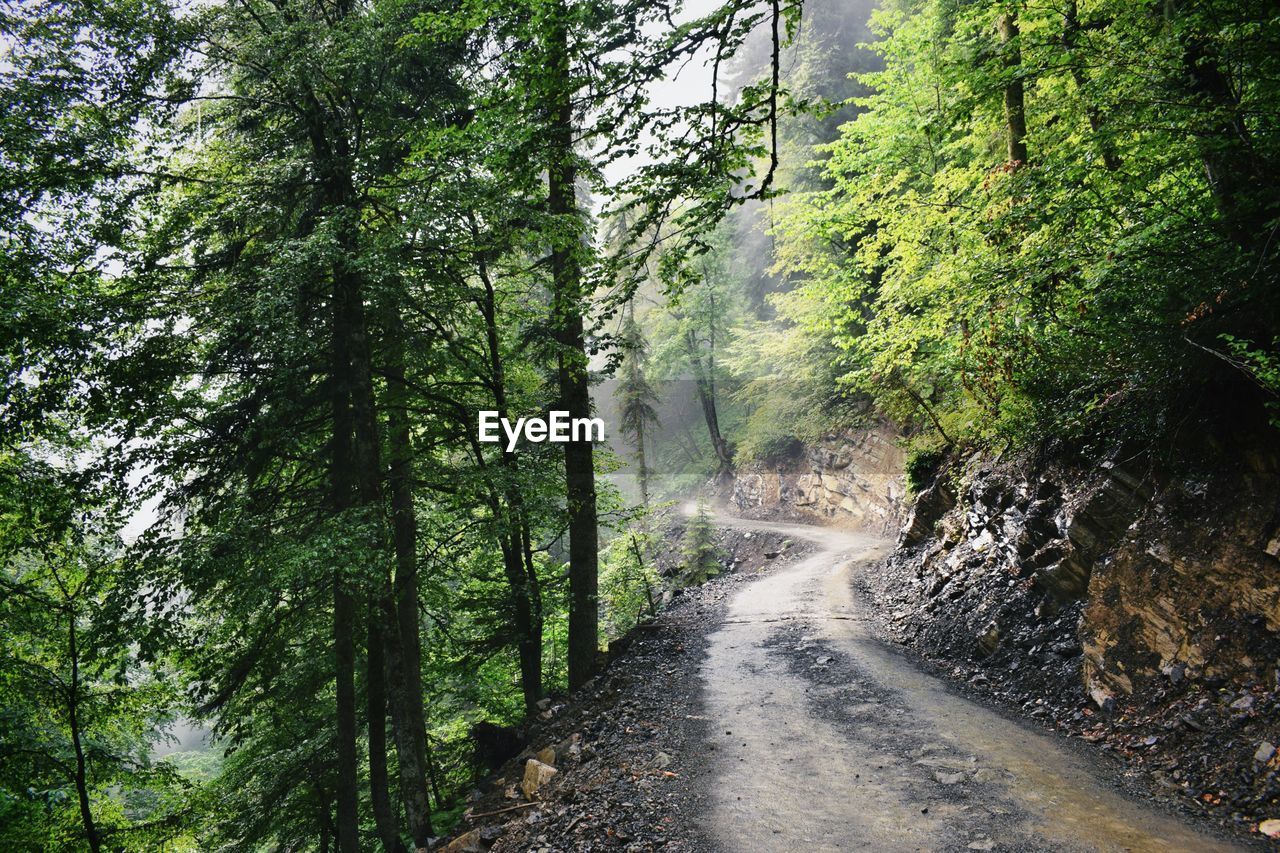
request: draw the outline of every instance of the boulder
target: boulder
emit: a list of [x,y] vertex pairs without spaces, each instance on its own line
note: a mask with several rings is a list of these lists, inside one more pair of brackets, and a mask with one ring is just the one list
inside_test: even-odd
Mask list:
[[538,791],[558,773],[555,768],[537,759],[529,759],[526,763],[524,775],[521,784],[521,789],[525,796],[531,800],[535,799]]
[[442,849],[442,853],[477,853],[484,850],[483,842],[480,830],[476,829],[455,838]]

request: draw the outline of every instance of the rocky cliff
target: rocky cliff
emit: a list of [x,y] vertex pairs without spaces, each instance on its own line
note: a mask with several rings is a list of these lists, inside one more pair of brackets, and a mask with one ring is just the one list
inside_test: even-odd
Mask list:
[[880,570],[865,579],[865,593],[878,603],[889,636],[964,678],[972,690],[1020,707],[1025,713],[1123,756],[1137,777],[1189,808],[1238,826],[1280,816],[1280,764],[1274,747],[1280,743],[1280,452],[1263,441],[1202,455],[1213,462],[1162,464],[1134,455],[1099,462],[1049,463],[1029,458],[995,461],[983,454],[952,460],[913,504],[902,531],[897,552]]
[[903,473],[904,454],[899,445],[900,434],[888,421],[878,421],[868,426],[830,435],[775,463],[753,465],[738,471],[729,500],[738,514],[748,518],[783,517],[830,522],[885,535],[896,535],[902,523],[905,492]]

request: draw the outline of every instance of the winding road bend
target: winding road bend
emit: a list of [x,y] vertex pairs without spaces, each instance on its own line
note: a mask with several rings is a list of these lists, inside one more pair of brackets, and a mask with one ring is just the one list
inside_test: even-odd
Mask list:
[[816,553],[743,587],[730,602],[724,624],[711,636],[702,674],[707,717],[714,721],[709,745],[710,813],[706,829],[722,848],[733,851],[1062,850],[1209,851],[1235,848],[1180,824],[1176,818],[1122,796],[1089,761],[1052,738],[948,691],[945,686],[875,639],[852,592],[851,574],[889,550],[888,541],[839,529],[719,518],[721,526],[772,531],[818,544]]

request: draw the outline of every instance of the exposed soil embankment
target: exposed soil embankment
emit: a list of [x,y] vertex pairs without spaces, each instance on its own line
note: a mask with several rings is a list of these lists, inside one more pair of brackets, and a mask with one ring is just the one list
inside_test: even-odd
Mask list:
[[1024,460],[994,464],[981,456],[955,463],[917,500],[893,556],[859,580],[887,636],[920,655],[977,694],[1000,702],[1119,758],[1134,784],[1184,809],[1259,839],[1258,823],[1280,817],[1280,572],[1280,467],[1273,452],[1253,449],[1202,470],[1183,467],[1175,477],[1131,461],[1088,466],[1032,465]]

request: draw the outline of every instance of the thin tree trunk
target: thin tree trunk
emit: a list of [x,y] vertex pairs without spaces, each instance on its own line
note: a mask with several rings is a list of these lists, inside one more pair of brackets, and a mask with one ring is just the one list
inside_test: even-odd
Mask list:
[[709,296],[710,312],[708,324],[708,366],[706,376],[707,398],[710,404],[710,419],[714,427],[713,440],[718,458],[721,465],[721,473],[727,475],[732,473],[732,453],[719,428],[716,401],[716,328],[717,314],[714,289]]
[[[359,853],[358,774],[354,638],[355,605],[348,584],[346,567],[338,564],[333,572],[333,627],[336,713],[336,840],[339,853]],[[345,328],[346,317],[342,309],[341,276],[335,276],[335,295],[333,346],[333,433],[331,455],[331,481],[333,510],[339,515],[350,507],[352,495],[352,421],[349,400],[349,381],[350,363]]]
[[[583,277],[578,253],[582,229],[568,227],[580,217],[575,190],[577,173],[573,143],[572,83],[568,43],[568,7],[563,0],[551,7],[547,39],[547,65],[551,82],[548,166],[548,210],[558,221],[550,260],[553,280],[553,319],[558,347],[558,372],[560,404],[573,419],[590,417],[588,364],[584,346]],[[564,444],[569,545],[569,612],[568,677],[570,689],[581,686],[595,676],[599,637],[598,612],[598,537],[592,443],[584,439]]]
[[[332,813],[330,807],[330,799],[321,785],[317,783],[314,787],[318,805],[320,834],[319,832],[318,847],[319,853],[329,853],[330,846],[334,828]],[[317,768],[313,772],[319,773],[321,769]]]
[[531,615],[529,634],[528,668],[537,674],[537,681],[535,691],[539,699],[543,697],[542,668],[544,618],[542,594],[534,560],[530,527],[525,509],[522,502],[517,508],[517,512],[523,563],[529,599]]
[[690,330],[686,333],[685,344],[691,367],[694,372],[695,385],[713,449],[720,467],[719,473],[722,476],[732,471],[732,453],[719,428],[714,379],[714,360],[709,369],[703,362],[694,330]]
[[75,768],[75,780],[80,812],[86,839],[92,853],[100,853],[101,841],[92,813],[87,780],[87,762],[83,746],[80,716],[79,667],[79,653],[74,611],[68,608],[69,655],[71,664],[71,675],[68,690],[68,717],[76,763]]
[[[647,508],[649,504],[649,484],[650,472],[647,464],[645,442],[645,418],[642,413],[635,419],[634,428],[635,452],[637,464],[637,478],[642,500],[642,506]],[[648,387],[643,372],[643,363],[638,359],[643,349],[643,338],[638,338],[633,342],[634,348],[628,354],[628,368],[641,387]],[[637,336],[640,334],[635,319],[635,300],[633,299],[627,303],[628,321]]]
[[635,442],[638,471],[638,482],[640,489],[643,506],[647,508],[649,504],[649,480],[650,474],[647,464],[645,449],[645,438],[643,418],[641,422],[637,423],[635,431]]
[[1004,89],[1004,108],[1007,130],[1007,156],[1010,165],[1019,166],[1028,162],[1028,152],[1025,139],[1027,130],[1025,112],[1025,94],[1021,71],[1021,54],[1018,42],[1019,30],[1015,13],[1007,11],[998,18],[998,28],[1004,64],[1009,73]]
[[396,735],[402,797],[406,810],[406,820],[415,848],[426,848],[433,833],[427,784],[428,756],[421,676],[421,638],[418,619],[418,579],[417,530],[412,481],[413,449],[406,407],[403,324],[399,312],[391,312],[391,361],[388,371],[388,403],[389,483],[391,494],[393,538],[396,561],[393,610],[389,614],[399,642],[396,656],[390,657],[393,725]]
[[644,572],[644,565],[643,556],[637,539],[633,531],[631,534],[631,547],[636,559],[641,579],[645,589],[648,611],[651,617],[656,615],[656,607],[651,584]]
[[443,810],[445,803],[440,790],[439,770],[435,762],[429,739],[426,744],[426,754],[427,772],[431,795],[434,799],[436,808]]
[[[514,620],[518,638],[517,642],[521,669],[521,682],[526,711],[532,714],[541,698],[541,649],[540,636],[535,643],[535,623],[521,551],[520,536],[517,530],[503,530],[501,548],[505,573],[509,584],[513,590]],[[509,526],[514,522],[508,519],[503,526]]]
[[367,605],[368,625],[366,698],[367,703],[369,771],[371,800],[378,834],[385,851],[403,853],[405,848],[399,836],[396,814],[389,789],[386,734],[387,718],[387,704],[381,618],[382,614],[376,603],[371,600]]

